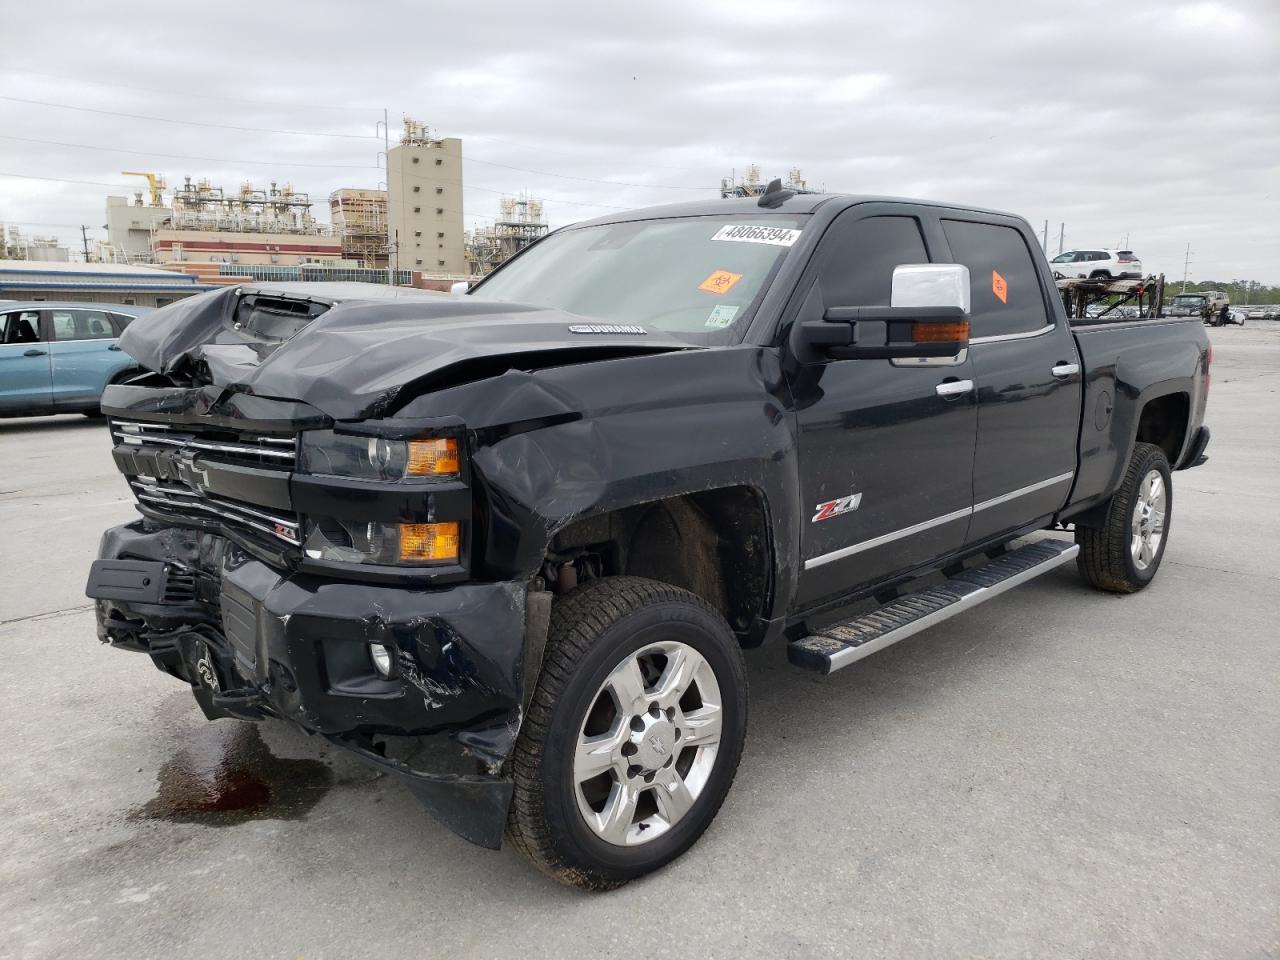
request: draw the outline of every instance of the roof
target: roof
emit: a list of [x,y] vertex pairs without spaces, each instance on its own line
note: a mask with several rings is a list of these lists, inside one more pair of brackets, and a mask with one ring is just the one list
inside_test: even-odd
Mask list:
[[186,276],[151,266],[132,264],[70,262],[19,260],[0,260],[0,274],[9,273],[45,273],[62,275],[73,274],[94,276],[168,278],[181,277]]
[[659,218],[726,215],[755,216],[810,214],[829,202],[838,204],[842,207],[858,203],[876,202],[901,203],[939,207],[1005,216],[1010,215],[1005,211],[997,211],[965,204],[889,196],[812,193],[797,193],[776,206],[766,208],[759,205],[759,197],[712,199],[684,202],[637,209],[604,216],[571,225],[575,228],[589,225]]

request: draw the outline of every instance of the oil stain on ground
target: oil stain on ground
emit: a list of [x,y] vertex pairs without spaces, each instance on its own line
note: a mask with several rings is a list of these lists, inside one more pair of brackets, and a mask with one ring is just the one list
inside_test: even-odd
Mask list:
[[271,754],[254,723],[217,723],[199,729],[158,770],[156,797],[129,814],[130,820],[158,820],[214,826],[228,826],[260,819],[302,819],[333,785],[333,774],[327,765],[315,759],[284,759]]

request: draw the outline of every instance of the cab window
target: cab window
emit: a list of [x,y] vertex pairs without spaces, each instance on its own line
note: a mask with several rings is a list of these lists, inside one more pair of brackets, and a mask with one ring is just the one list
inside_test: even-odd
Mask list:
[[835,221],[824,237],[817,256],[819,284],[825,306],[889,306],[891,302],[893,269],[898,265],[928,263],[929,259],[918,221],[910,216],[877,216],[855,219],[847,213]]
[[954,260],[968,267],[971,281],[971,324],[974,338],[1030,332],[1041,329],[1050,322],[1032,254],[1020,232],[1012,227],[996,224],[943,219],[942,226]]

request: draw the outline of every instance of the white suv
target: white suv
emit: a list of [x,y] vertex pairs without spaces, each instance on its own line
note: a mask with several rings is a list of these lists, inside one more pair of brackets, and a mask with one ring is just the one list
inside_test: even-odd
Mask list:
[[1142,262],[1130,250],[1092,249],[1066,251],[1053,258],[1050,262],[1052,271],[1066,278],[1113,279],[1142,278]]

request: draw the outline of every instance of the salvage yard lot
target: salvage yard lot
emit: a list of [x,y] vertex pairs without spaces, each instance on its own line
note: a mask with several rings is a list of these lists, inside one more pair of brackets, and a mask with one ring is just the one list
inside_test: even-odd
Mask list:
[[[1215,330],[1208,465],[1175,475],[1172,535],[1158,580],[1145,592],[1125,599],[1093,593],[1066,567],[826,679],[789,668],[781,647],[749,653],[751,729],[735,788],[708,834],[680,861],[615,893],[593,896],[552,884],[512,855],[473,848],[433,821],[403,789],[281,724],[205,723],[186,690],[139,657],[100,648],[82,585],[101,530],[135,516],[101,422],[72,417],[0,422],[0,823],[0,957],[353,956],[622,956],[704,956],[1012,956],[1255,957],[1280,953],[1280,656],[1280,323]],[[213,790],[241,811],[199,812]]]

